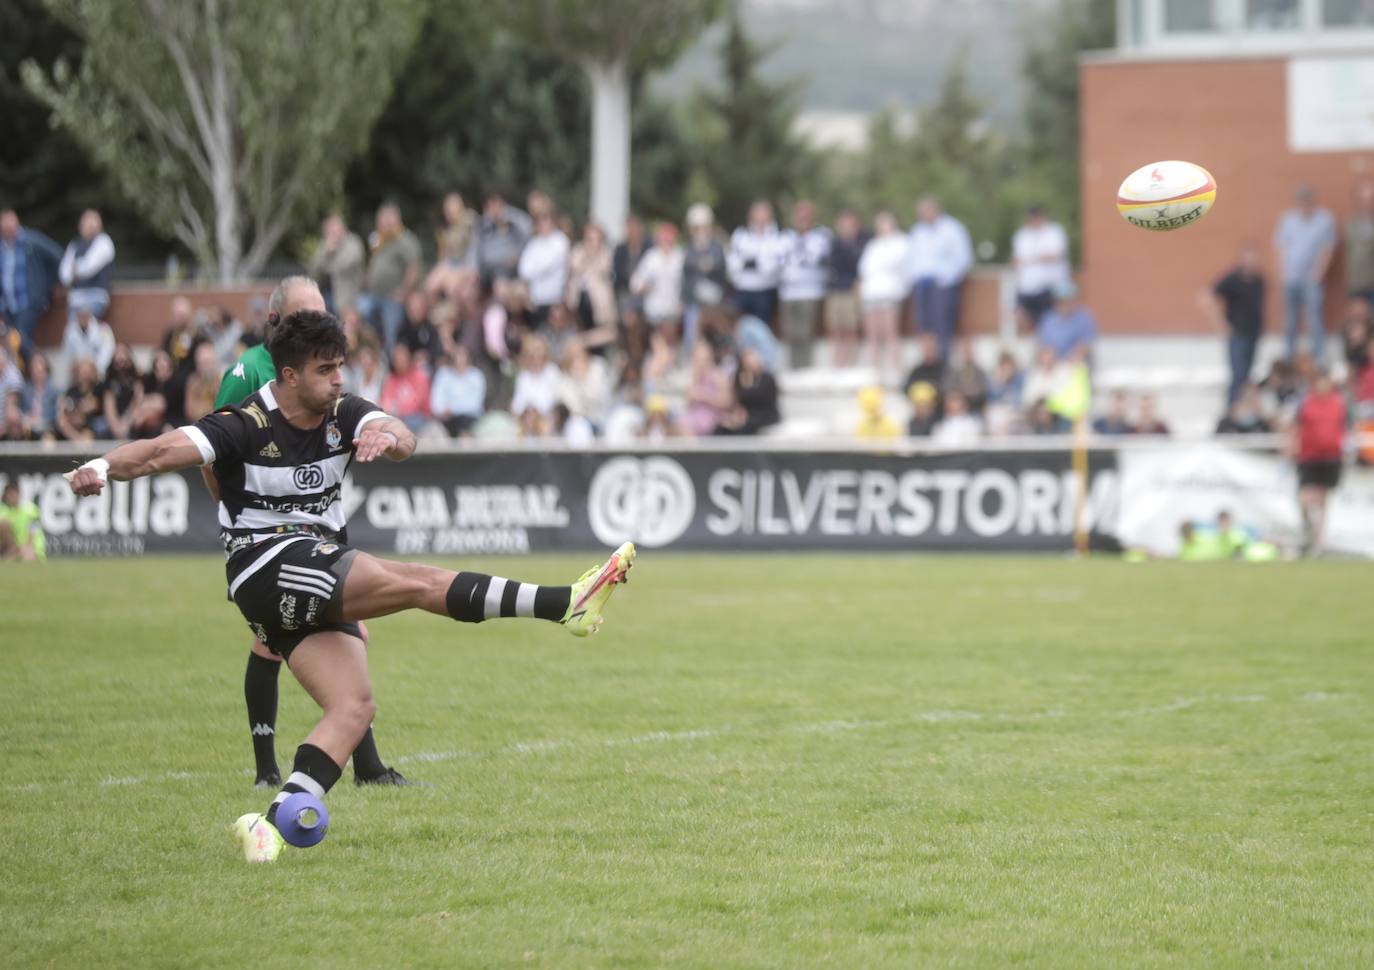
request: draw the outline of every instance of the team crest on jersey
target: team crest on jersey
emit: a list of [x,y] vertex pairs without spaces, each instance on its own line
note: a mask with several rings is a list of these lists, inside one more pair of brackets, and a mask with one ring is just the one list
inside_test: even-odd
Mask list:
[[297,601],[295,596],[291,594],[283,594],[279,602],[279,612],[281,619],[281,625],[284,630],[292,631],[298,628],[298,624],[296,620],[296,607]]
[[331,420],[328,424],[326,430],[326,442],[331,451],[340,449],[342,440],[340,431],[335,421]]
[[262,448],[259,452],[259,456],[270,458],[281,458],[281,451],[275,442],[269,442],[269,444]]
[[327,556],[337,552],[339,547],[336,543],[325,541],[316,544],[311,554],[312,557],[319,555],[323,556]]

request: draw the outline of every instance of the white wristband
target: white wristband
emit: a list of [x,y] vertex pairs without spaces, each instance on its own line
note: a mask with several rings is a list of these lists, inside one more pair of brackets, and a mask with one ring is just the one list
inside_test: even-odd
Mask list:
[[79,467],[83,469],[90,469],[95,471],[100,481],[104,483],[108,481],[109,462],[103,458],[97,458],[87,462]]

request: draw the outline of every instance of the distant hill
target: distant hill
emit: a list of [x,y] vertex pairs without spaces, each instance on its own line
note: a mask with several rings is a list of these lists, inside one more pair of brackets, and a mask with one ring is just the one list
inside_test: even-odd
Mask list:
[[[871,112],[889,104],[909,108],[929,100],[936,92],[950,56],[964,45],[968,48],[972,87],[988,103],[989,121],[1000,126],[1015,126],[1020,121],[1022,38],[1026,24],[1055,0],[742,0],[746,25],[755,39],[777,45],[763,69],[769,80],[793,79],[804,85],[803,108],[829,112]],[[656,77],[655,89],[669,94],[690,90],[694,84],[709,84],[715,72],[723,28],[719,24],[706,33],[667,74]]]

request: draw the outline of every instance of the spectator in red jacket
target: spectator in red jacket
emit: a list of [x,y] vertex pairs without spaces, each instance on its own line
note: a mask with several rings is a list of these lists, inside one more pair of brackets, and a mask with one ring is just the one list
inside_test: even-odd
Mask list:
[[1347,412],[1344,398],[1328,374],[1322,372],[1317,375],[1309,392],[1298,410],[1292,447],[1296,461],[1299,481],[1299,501],[1305,529],[1305,552],[1310,555],[1319,554],[1323,543],[1328,492],[1339,484],[1347,422]]
[[391,353],[391,372],[384,383],[379,403],[384,411],[398,418],[413,431],[417,431],[426,424],[430,416],[430,404],[431,390],[429,377],[419,362],[415,360],[408,346],[404,343],[397,343]]

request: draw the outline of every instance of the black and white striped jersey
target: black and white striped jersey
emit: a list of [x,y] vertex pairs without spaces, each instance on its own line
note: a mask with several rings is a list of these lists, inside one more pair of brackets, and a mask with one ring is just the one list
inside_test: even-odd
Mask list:
[[341,498],[342,483],[353,454],[353,440],[364,426],[387,415],[369,401],[349,394],[340,398],[318,427],[306,430],[293,426],[281,415],[273,391],[275,384],[271,382],[235,406],[224,408],[180,429],[199,447],[204,464],[211,464],[220,491],[219,521],[228,557],[258,543],[281,535],[308,531],[337,539],[346,527],[345,514]]

